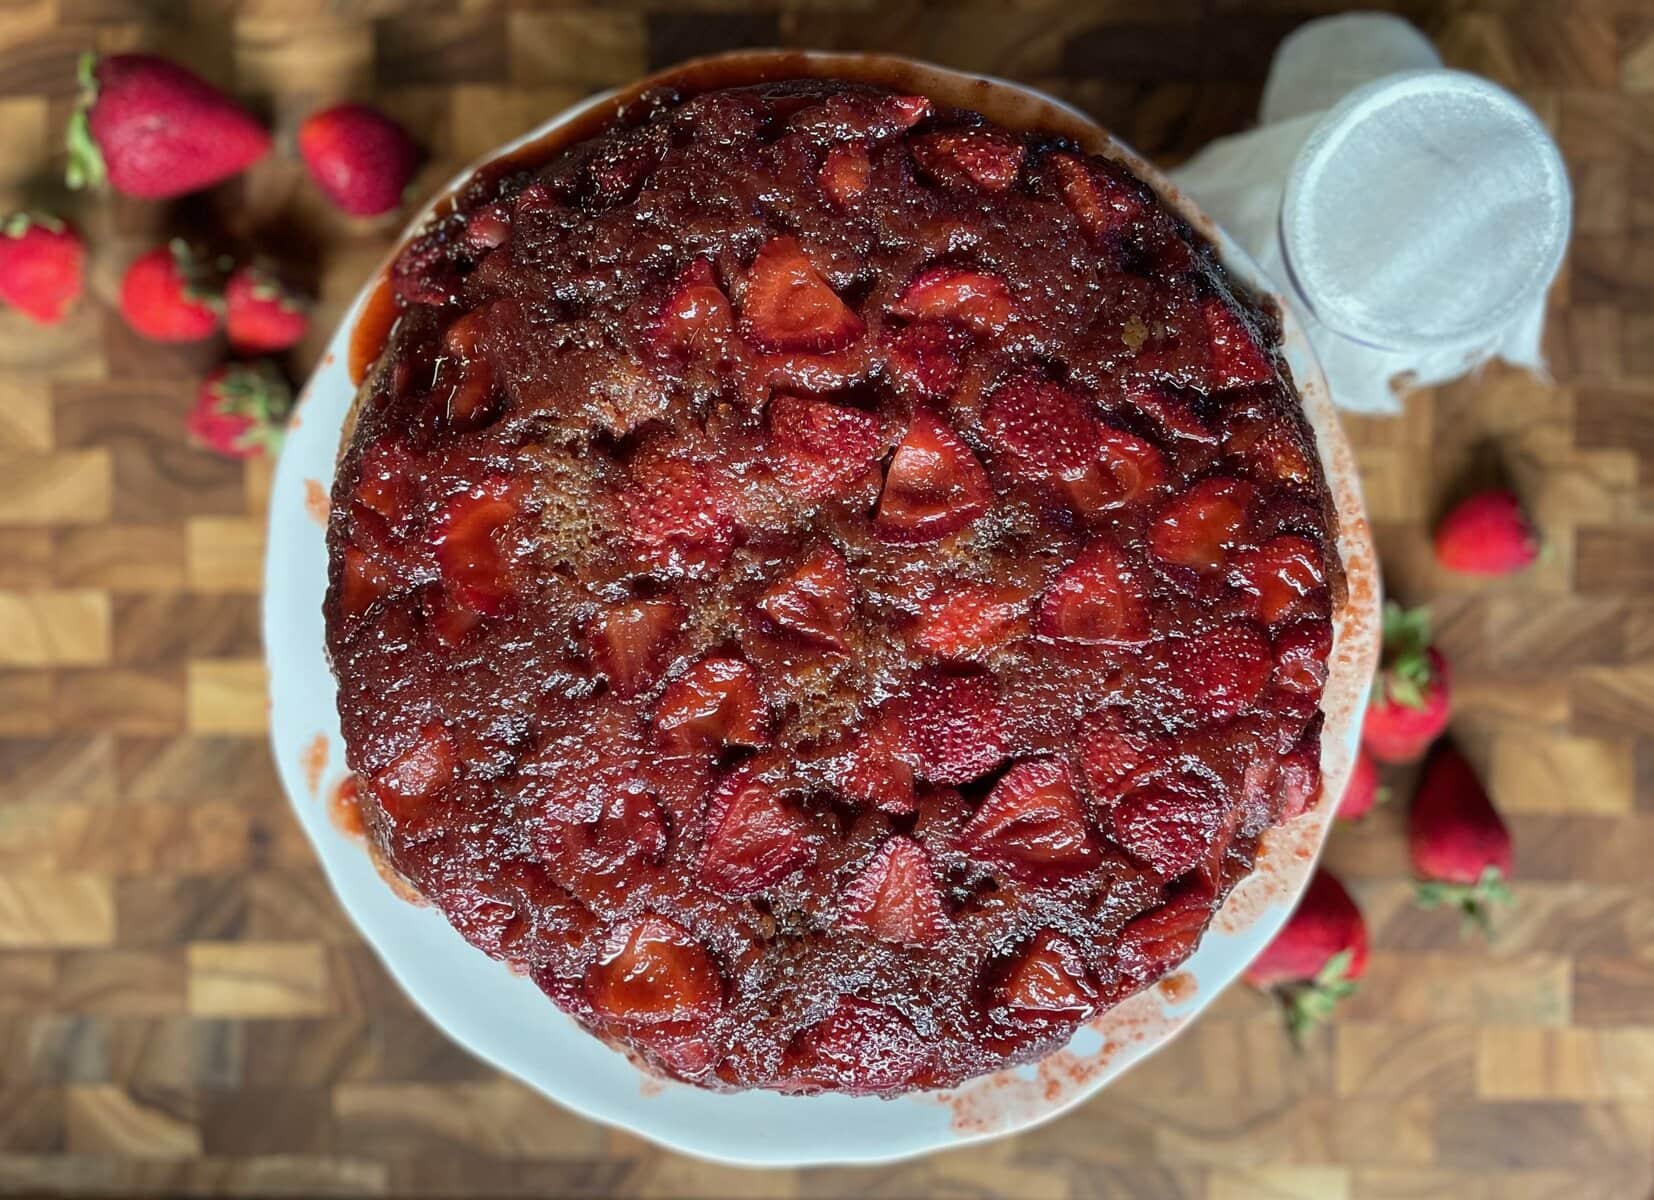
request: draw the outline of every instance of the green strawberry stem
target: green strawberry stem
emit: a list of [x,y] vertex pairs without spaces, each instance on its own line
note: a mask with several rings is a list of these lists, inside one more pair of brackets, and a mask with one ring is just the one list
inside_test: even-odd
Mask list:
[[1357,990],[1357,982],[1346,977],[1354,954],[1347,949],[1332,956],[1312,980],[1304,983],[1288,985],[1279,990],[1284,1011],[1287,1030],[1295,1047],[1301,1050],[1309,1033],[1330,1019],[1339,1000],[1346,998]]
[[1416,891],[1416,901],[1423,908],[1453,907],[1460,911],[1465,927],[1479,929],[1486,939],[1493,936],[1491,918],[1493,907],[1511,904],[1513,897],[1498,868],[1490,865],[1483,870],[1474,884],[1435,881],[1419,881]]
[[98,96],[96,73],[97,55],[91,51],[81,54],[77,70],[81,93],[76,110],[68,124],[66,132],[66,146],[68,157],[65,180],[68,187],[75,190],[86,188],[101,190],[107,182],[107,170],[101,151],[90,132],[89,113]]
[[21,238],[32,228],[39,227],[54,233],[61,233],[65,228],[65,223],[57,217],[41,212],[21,211],[8,216],[0,226],[0,235],[12,238]]
[[1430,613],[1426,607],[1409,610],[1393,601],[1386,601],[1382,622],[1383,642],[1383,662],[1373,684],[1373,699],[1378,702],[1389,700],[1414,709],[1423,709],[1425,705],[1424,693],[1433,678],[1428,653],[1431,642]]
[[267,361],[249,365],[239,365],[230,369],[213,388],[220,412],[229,415],[246,417],[251,423],[239,440],[238,449],[261,448],[272,456],[279,451],[285,434],[285,423],[293,405],[293,392],[278,370]]

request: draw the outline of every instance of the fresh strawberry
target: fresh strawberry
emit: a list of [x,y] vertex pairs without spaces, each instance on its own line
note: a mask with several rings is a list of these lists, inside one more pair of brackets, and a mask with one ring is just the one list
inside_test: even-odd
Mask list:
[[773,787],[745,770],[738,770],[721,784],[708,803],[706,834],[697,862],[698,877],[709,887],[728,896],[746,896],[764,890],[810,862],[814,854],[807,839],[808,823],[803,814],[787,805]]
[[997,866],[1014,875],[1035,880],[1090,869],[1100,861],[1099,850],[1088,829],[1081,800],[1069,768],[1055,760],[1044,759],[1019,762],[1003,775],[970,819],[961,835],[961,846],[974,857]]
[[1199,636],[1179,640],[1172,653],[1170,678],[1173,688],[1185,698],[1187,710],[1202,719],[1215,722],[1236,718],[1259,700],[1269,681],[1273,664],[1270,644],[1256,625],[1246,622],[1230,622]]
[[749,339],[769,351],[821,353],[841,349],[863,335],[865,324],[835,293],[817,271],[796,238],[779,235],[764,244],[748,271],[741,323]]
[[1014,305],[1004,283],[998,277],[980,272],[937,267],[923,272],[909,283],[891,306],[894,314],[913,320],[954,320],[979,333],[998,333],[1008,325],[1014,312]]
[[1217,572],[1226,563],[1230,550],[1246,531],[1249,508],[1256,493],[1256,487],[1243,481],[1221,477],[1212,477],[1198,482],[1162,507],[1150,529],[1149,540],[1154,553],[1165,562],[1207,573]]
[[0,220],[0,300],[41,325],[59,324],[82,292],[85,254],[84,244],[76,231],[58,218],[43,214],[20,212]]
[[1365,969],[1368,955],[1368,935],[1360,910],[1338,879],[1325,869],[1317,868],[1289,920],[1247,969],[1243,977],[1252,987],[1276,991],[1283,1005],[1288,1029],[1294,1040],[1300,1042],[1311,1029],[1330,1018],[1337,1001],[1353,993]]
[[453,779],[456,768],[456,756],[452,738],[441,724],[434,723],[422,729],[414,743],[370,779],[371,790],[388,816],[399,826],[405,826],[418,820],[430,803]]
[[1119,180],[1093,169],[1075,157],[1065,154],[1052,154],[1048,161],[1064,200],[1089,235],[1100,240],[1118,232],[1143,211],[1144,203],[1137,193]]
[[971,185],[990,191],[1004,190],[1016,182],[1024,155],[1024,146],[1008,134],[997,130],[984,128],[940,131],[922,136],[912,143],[912,153],[915,161],[923,172],[939,182],[952,187]]
[[287,418],[293,406],[293,393],[282,373],[270,362],[228,364],[215,369],[198,388],[196,404],[186,419],[186,428],[193,441],[206,448],[231,458],[247,458],[278,451],[284,436]]
[[1448,665],[1444,657],[1431,645],[1428,609],[1405,610],[1392,601],[1385,604],[1383,623],[1383,656],[1373,687],[1362,730],[1363,745],[1377,762],[1398,764],[1417,761],[1446,727],[1449,719],[1451,687]]
[[783,394],[772,397],[767,406],[769,437],[765,451],[776,480],[800,499],[807,502],[821,500],[837,494],[864,476],[881,449],[883,429],[880,417],[860,409]]
[[718,284],[712,262],[698,257],[680,272],[657,318],[652,337],[654,348],[663,354],[695,357],[698,352],[721,347],[734,328],[734,318],[728,299]]
[[1212,894],[1203,887],[1194,887],[1179,894],[1160,907],[1136,917],[1121,930],[1117,955],[1117,966],[1125,982],[1140,987],[1163,976],[1192,954],[1211,915]]
[[850,208],[867,189],[871,172],[871,164],[867,148],[858,142],[848,142],[835,145],[826,154],[819,175],[820,186],[831,201],[841,208]]
[[972,451],[941,417],[927,409],[916,410],[909,427],[888,464],[874,522],[875,535],[886,542],[919,543],[934,541],[964,528],[988,510],[992,496],[986,473]]
[[1511,901],[1507,884],[1512,872],[1513,855],[1510,833],[1468,761],[1451,743],[1437,750],[1426,764],[1409,813],[1408,844],[1414,872],[1420,881],[1416,897],[1423,907],[1450,905],[1460,910],[1468,922],[1488,931],[1492,906]]
[[209,337],[219,328],[223,302],[208,265],[203,263],[185,242],[176,239],[167,246],[157,248],[132,261],[121,281],[119,304],[124,319],[137,333],[154,340],[168,342],[191,342]]
[[299,152],[313,180],[332,203],[347,214],[365,217],[385,213],[398,208],[424,157],[418,145],[402,126],[380,111],[364,104],[346,103],[315,112],[300,124],[297,139]]
[[1208,344],[1208,365],[1210,386],[1215,390],[1266,384],[1275,378],[1275,369],[1240,315],[1216,296],[1202,300],[1201,313]]
[[912,748],[920,774],[932,782],[951,785],[962,784],[987,773],[1006,756],[1005,737],[997,687],[992,677],[982,674],[956,675],[933,674],[922,677],[895,707],[895,716]]
[[893,720],[887,716],[876,716],[868,721],[860,732],[852,735],[848,765],[838,782],[839,788],[847,798],[895,814],[911,813],[917,808],[913,769],[899,754],[906,747]]
[[916,841],[898,834],[886,841],[863,871],[845,887],[842,914],[846,925],[867,930],[880,940],[907,945],[927,945],[941,939],[946,920],[930,857]]
[[778,626],[808,640],[836,650],[844,649],[842,634],[851,616],[854,594],[847,566],[841,554],[829,544],[823,544],[763,593],[756,606]]
[[669,660],[673,643],[686,618],[684,607],[675,599],[631,601],[614,605],[602,611],[593,619],[590,628],[593,662],[616,694],[624,698],[633,696],[649,687]]
[[1027,629],[1027,615],[1031,598],[1026,589],[1011,585],[964,583],[950,586],[924,600],[910,641],[915,651],[937,658],[960,661],[976,658],[1022,635]]
[[1090,645],[1141,645],[1147,641],[1151,632],[1142,596],[1143,584],[1119,550],[1105,540],[1094,540],[1054,579],[1041,599],[1038,624],[1039,633],[1047,637]]
[[730,745],[759,747],[768,743],[768,711],[754,668],[742,660],[725,657],[702,658],[666,687],[653,717],[656,738],[668,752],[676,754],[715,754]]
[[1331,622],[1323,618],[1310,618],[1287,627],[1275,637],[1272,649],[1275,665],[1273,680],[1280,689],[1302,696],[1318,697],[1324,688],[1328,672],[1328,662],[1332,647],[1333,633]]
[[81,102],[68,127],[68,184],[71,188],[111,186],[121,193],[148,199],[167,198],[202,189],[237,174],[264,156],[270,145],[270,135],[244,108],[185,68],[160,57],[135,54],[98,58],[88,52],[80,59]]
[[233,271],[226,285],[224,295],[226,331],[230,346],[240,354],[277,352],[290,348],[303,337],[308,323],[306,307],[302,297],[287,287],[274,275],[258,266],[248,265]]
[[597,1013],[610,1020],[635,1025],[651,1025],[711,1018],[722,1007],[722,980],[709,952],[684,927],[666,918],[646,912],[610,931],[595,962],[587,969],[583,982],[586,998]]
[[1070,939],[1048,928],[1036,935],[1033,941],[1016,959],[999,987],[999,1001],[1019,1016],[1056,1019],[1074,1019],[1091,1010],[1097,1004],[1098,992],[1090,977],[1080,950]]
[[501,534],[521,510],[523,487],[518,481],[502,476],[491,476],[472,486],[468,491],[450,499],[435,519],[435,554],[447,593],[456,603],[487,617],[505,612],[515,593],[512,563],[501,543]]
[[1036,482],[1057,481],[1077,483],[1100,468],[1101,443],[1098,425],[1082,397],[1057,384],[1034,376],[1018,376],[994,390],[982,414],[982,432],[990,447],[1010,461],[1019,474]]
[[885,359],[885,372],[896,386],[925,400],[939,400],[949,396],[958,380],[961,366],[956,344],[957,332],[938,321],[915,321],[891,333],[887,330],[888,342]]
[[1081,767],[1087,785],[1097,798],[1116,797],[1122,783],[1154,755],[1154,738],[1131,729],[1118,708],[1103,708],[1085,718],[1078,727]]
[[733,549],[737,530],[736,521],[712,471],[700,464],[675,459],[646,464],[634,472],[638,486],[627,498],[626,529],[640,559],[648,566],[675,576],[703,578],[719,570]]
[[897,1091],[911,1084],[928,1063],[926,1044],[906,1018],[892,1008],[844,994],[830,1014],[795,1037],[783,1055],[781,1071],[792,1091],[827,1089],[854,1094],[872,1094]]
[[1319,548],[1306,538],[1281,534],[1256,549],[1236,556],[1231,567],[1231,582],[1250,599],[1253,617],[1269,626],[1302,614],[1310,596],[1325,585],[1325,577]]
[[1358,751],[1353,764],[1351,774],[1336,813],[1341,820],[1360,821],[1383,797],[1383,790],[1380,786],[1378,767],[1364,749]]
[[1118,845],[1165,878],[1176,878],[1200,863],[1218,836],[1226,814],[1219,798],[1203,790],[1152,786],[1128,793],[1115,804],[1110,814],[1110,834]]
[[1538,556],[1540,544],[1538,535],[1514,493],[1506,490],[1489,490],[1472,495],[1455,506],[1437,527],[1434,542],[1435,558],[1440,565],[1450,570],[1481,576],[1501,576],[1521,570],[1531,564]]

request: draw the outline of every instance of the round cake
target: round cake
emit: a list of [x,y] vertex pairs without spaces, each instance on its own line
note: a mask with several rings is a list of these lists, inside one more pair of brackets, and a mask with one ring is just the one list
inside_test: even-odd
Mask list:
[[1177,968],[1255,855],[1261,832],[1317,802],[1321,711],[1339,572],[1330,499],[1269,309],[1236,289],[1210,245],[1123,164],[912,95],[821,80],[641,96],[591,139],[485,168],[402,251],[390,272],[396,322],[358,397],[334,484],[326,622],[348,752],[374,853],[482,951],[513,964],[586,1028],[658,1072],[711,1087],[888,1094],[947,1085],[1051,1052],[1084,1021]]

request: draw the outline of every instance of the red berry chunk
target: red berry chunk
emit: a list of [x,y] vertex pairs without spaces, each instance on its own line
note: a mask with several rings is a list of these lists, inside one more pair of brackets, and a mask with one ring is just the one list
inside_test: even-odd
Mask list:
[[1249,622],[1230,622],[1194,639],[1184,639],[1173,653],[1171,683],[1183,697],[1191,714],[1204,720],[1219,721],[1239,716],[1258,701],[1269,681],[1272,665],[1271,647],[1261,631]]
[[352,545],[346,547],[343,553],[343,570],[341,586],[343,607],[346,615],[353,618],[361,616],[376,602],[393,591],[398,583],[395,575],[360,547]]
[[707,1019],[716,1014],[722,1003],[722,980],[709,952],[685,928],[667,918],[647,913],[612,930],[606,938],[601,953],[584,975],[585,997],[601,1017],[628,1024],[649,1025]]
[[1078,481],[1097,468],[1101,444],[1098,425],[1083,398],[1057,384],[1034,377],[1015,377],[992,394],[982,416],[983,434],[992,448],[1007,457],[1021,475],[1036,481],[1054,480]]
[[627,499],[627,531],[642,562],[673,575],[700,578],[715,572],[726,561],[734,545],[737,523],[711,471],[703,466],[679,460],[648,464],[637,480],[638,486]]
[[1167,460],[1158,448],[1143,438],[1107,425],[1099,424],[1094,433],[1098,448],[1096,464],[1079,477],[1065,481],[1065,492],[1074,508],[1083,513],[1103,512],[1135,503],[1164,485],[1168,476]]
[[1155,554],[1165,562],[1204,572],[1215,572],[1226,562],[1230,551],[1243,535],[1247,527],[1248,511],[1256,490],[1250,483],[1216,476],[1200,481],[1162,508],[1150,530],[1150,544]]
[[978,675],[934,675],[923,678],[897,706],[897,718],[911,744],[921,776],[933,782],[952,785],[965,783],[988,772],[1004,758],[1006,751],[1000,702],[996,685],[990,676]]
[[592,621],[591,638],[594,664],[618,696],[627,697],[637,694],[653,683],[668,660],[671,647],[686,617],[685,608],[675,600],[625,602],[604,610]]
[[1142,594],[1143,584],[1120,551],[1106,541],[1092,541],[1075,561],[1056,577],[1041,600],[1038,627],[1040,633],[1048,637],[1085,644],[1140,645],[1148,641],[1151,631]]
[[1201,862],[1219,832],[1225,813],[1222,805],[1212,794],[1167,787],[1150,787],[1126,795],[1112,809],[1109,829],[1114,840],[1124,849],[1167,879],[1179,876]]
[[1125,781],[1154,755],[1154,738],[1129,729],[1118,709],[1105,708],[1087,717],[1078,728],[1082,772],[1089,788],[1098,797],[1115,796]]
[[728,299],[718,285],[711,261],[697,258],[680,273],[659,315],[652,337],[654,348],[663,353],[694,357],[700,352],[720,347],[733,329],[733,315]]
[[1027,590],[1017,586],[967,583],[949,587],[923,602],[910,644],[921,653],[942,659],[969,660],[978,657],[1023,635],[1027,629],[1027,616],[1031,598]]
[[493,615],[504,611],[514,591],[511,561],[500,542],[507,525],[520,512],[522,488],[516,481],[494,476],[449,501],[436,518],[436,558],[445,584],[452,599],[480,614]]
[[1079,1017],[1091,1010],[1098,1001],[1097,989],[1090,978],[1080,950],[1071,940],[1052,930],[1042,930],[1014,962],[998,990],[1001,1002],[1020,1016],[1062,1019]]
[[1024,155],[1023,145],[1000,131],[985,129],[964,129],[943,131],[919,137],[913,144],[913,156],[922,171],[939,182],[954,187],[970,185],[989,191],[1004,190],[1016,182]]
[[1282,631],[1274,640],[1275,680],[1277,687],[1302,695],[1318,696],[1324,687],[1328,671],[1328,660],[1332,646],[1332,627],[1329,621],[1322,619],[1311,619],[1290,626]]
[[1051,157],[1050,166],[1064,200],[1089,235],[1098,239],[1104,239],[1121,230],[1143,211],[1145,205],[1139,194],[1122,181],[1105,175],[1070,155],[1058,154]]
[[787,236],[773,238],[763,246],[748,273],[741,323],[749,338],[765,350],[784,352],[823,352],[841,349],[862,336],[864,323],[836,294],[817,271],[796,239]]
[[910,1085],[926,1066],[928,1057],[925,1044],[910,1022],[892,1008],[850,996],[841,996],[831,1014],[795,1037],[783,1056],[782,1074],[794,1091],[833,1089],[860,1094],[890,1092]]
[[714,793],[708,805],[705,839],[698,860],[698,874],[705,885],[729,896],[751,895],[771,886],[813,860],[813,852],[807,838],[808,822],[801,813],[787,805],[772,786],[742,769],[728,778]]
[[1212,897],[1208,891],[1197,888],[1183,893],[1162,906],[1134,919],[1123,930],[1120,937],[1117,962],[1122,975],[1134,984],[1141,985],[1164,975],[1186,959],[1192,953],[1209,918]]
[[923,945],[935,942],[942,936],[946,919],[929,854],[912,839],[898,834],[888,839],[865,869],[846,888],[842,914],[847,925],[865,929],[881,940],[900,944]]
[[452,781],[456,768],[456,756],[453,740],[442,725],[434,723],[423,728],[414,743],[371,778],[372,790],[387,814],[398,826],[417,820],[435,796]]
[[877,716],[858,734],[852,735],[848,766],[839,781],[839,788],[847,798],[896,814],[912,813],[916,806],[913,768],[899,755],[906,745],[891,718]]
[[961,529],[986,512],[993,496],[984,470],[972,452],[945,421],[928,410],[919,410],[889,463],[874,522],[874,533],[884,541],[914,543],[931,542]]
[[1279,803],[1279,820],[1284,822],[1295,818],[1315,805],[1320,798],[1321,778],[1319,759],[1319,739],[1315,738],[1282,757],[1276,781],[1276,793]]
[[963,830],[960,842],[967,853],[1021,878],[1036,879],[1090,869],[1099,861],[1099,851],[1088,830],[1080,798],[1068,767],[1053,760],[1036,760],[1016,764],[1000,779]]
[[829,150],[823,162],[819,177],[820,185],[829,198],[841,208],[850,208],[866,190],[870,177],[871,165],[867,149],[859,143],[842,143]]
[[1217,297],[1208,297],[1201,303],[1201,314],[1207,336],[1210,386],[1216,389],[1234,388],[1263,384],[1274,379],[1275,369],[1240,315]]
[[823,544],[767,590],[760,598],[757,606],[776,625],[806,639],[834,649],[842,649],[844,645],[841,635],[850,619],[854,593],[843,556],[829,544]]
[[1003,281],[994,276],[978,272],[939,267],[927,270],[914,279],[897,298],[892,307],[893,313],[910,319],[955,320],[980,333],[998,333],[1008,325],[1014,312],[1014,305]]
[[865,475],[883,445],[881,420],[874,414],[846,406],[780,394],[770,400],[767,410],[769,426],[768,457],[774,476],[781,485],[805,501],[821,500],[839,493]]
[[1314,543],[1302,537],[1283,535],[1272,539],[1256,550],[1238,555],[1233,564],[1231,576],[1234,583],[1253,599],[1253,616],[1270,625],[1300,614],[1305,610],[1307,599],[1325,583],[1320,550]]
[[667,686],[654,713],[654,733],[661,746],[673,754],[717,753],[728,745],[762,746],[768,743],[767,708],[753,668],[742,660],[724,657],[709,657],[700,660]]
[[665,858],[668,842],[666,822],[660,806],[646,794],[632,789],[614,793],[592,832],[591,844],[605,861],[614,864],[635,860],[657,865]]
[[955,334],[943,323],[935,321],[917,321],[903,327],[890,336],[886,350],[885,371],[897,388],[927,400],[939,400],[950,394],[959,378],[960,363],[955,344]]

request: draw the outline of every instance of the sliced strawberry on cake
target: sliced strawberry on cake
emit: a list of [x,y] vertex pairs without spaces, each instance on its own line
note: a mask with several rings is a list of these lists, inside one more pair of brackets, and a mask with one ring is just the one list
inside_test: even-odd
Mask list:
[[888,839],[865,868],[847,884],[840,915],[847,926],[866,930],[882,941],[921,946],[935,942],[943,935],[947,920],[930,855],[910,837],[898,835]]
[[705,838],[697,862],[698,877],[709,887],[725,895],[740,896],[758,893],[806,865],[814,856],[808,837],[808,819],[785,801],[773,786],[744,769],[736,771],[718,787],[708,803]]
[[964,528],[987,510],[993,495],[985,472],[973,452],[941,417],[923,408],[918,410],[886,469],[884,485],[873,522],[874,533],[883,541],[910,543],[932,542]]
[[974,814],[961,835],[961,845],[970,856],[1022,878],[1035,879],[1088,870],[1100,861],[1099,849],[1088,828],[1081,800],[1069,768],[1054,760],[1035,760],[1019,763],[1005,773]]

